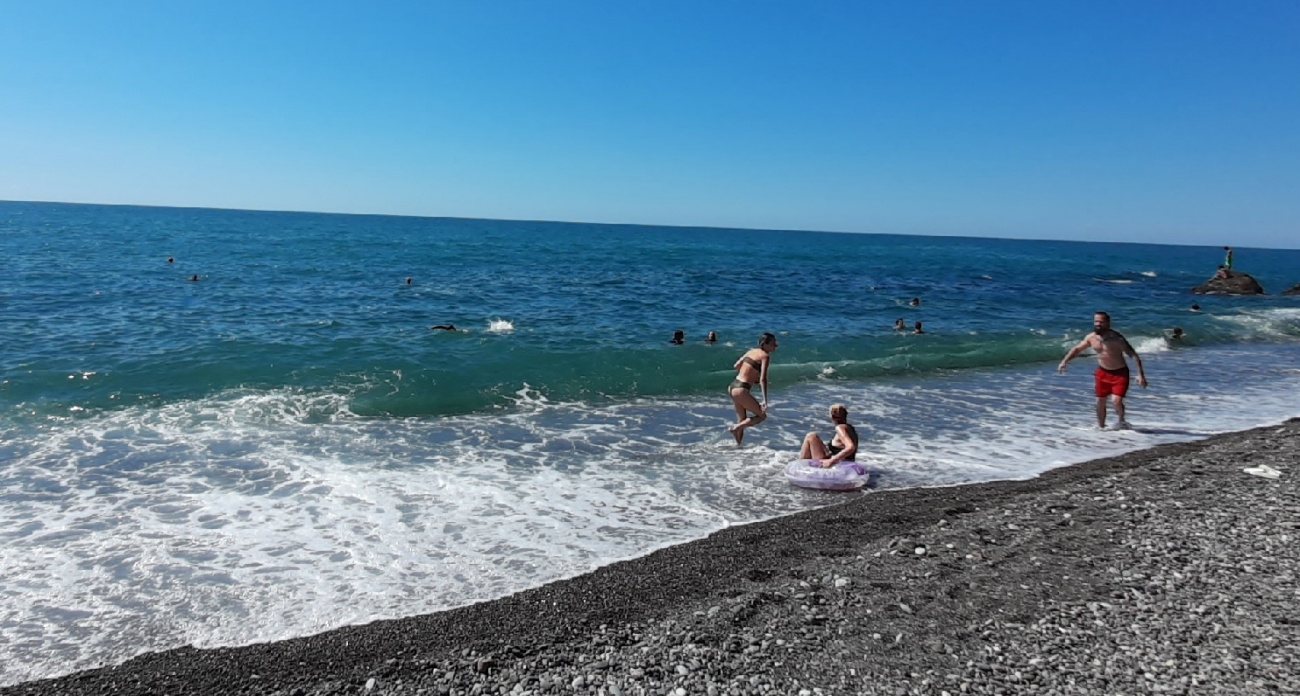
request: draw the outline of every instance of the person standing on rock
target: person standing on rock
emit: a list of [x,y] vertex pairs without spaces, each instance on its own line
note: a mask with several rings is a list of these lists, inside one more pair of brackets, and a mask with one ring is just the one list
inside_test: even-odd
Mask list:
[[1132,357],[1138,369],[1138,384],[1145,389],[1148,385],[1141,358],[1122,334],[1110,328],[1111,318],[1107,312],[1096,312],[1093,319],[1094,330],[1068,352],[1058,366],[1058,373],[1064,374],[1069,362],[1090,347],[1097,354],[1098,366],[1095,375],[1096,412],[1099,430],[1105,428],[1107,413],[1107,397],[1112,399],[1118,419],[1118,428],[1126,430],[1129,426],[1126,420],[1123,400],[1130,382],[1130,372],[1125,356]]
[[1232,269],[1233,257],[1233,251],[1231,247],[1225,245],[1224,249],[1225,253],[1225,257],[1223,265],[1224,268],[1230,271]]

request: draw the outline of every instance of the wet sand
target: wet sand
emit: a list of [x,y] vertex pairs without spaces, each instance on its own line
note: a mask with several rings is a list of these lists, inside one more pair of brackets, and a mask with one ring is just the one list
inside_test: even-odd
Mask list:
[[[305,638],[227,649],[181,649],[141,656],[125,664],[2,689],[2,694],[609,694],[691,694],[1294,693],[1300,683],[1300,555],[1296,543],[1300,528],[1300,418],[1281,425],[1145,450],[1059,469],[1032,480],[844,495],[844,504],[745,526],[491,602],[429,615],[345,628]],[[1282,473],[1275,481],[1242,472],[1263,463]]]

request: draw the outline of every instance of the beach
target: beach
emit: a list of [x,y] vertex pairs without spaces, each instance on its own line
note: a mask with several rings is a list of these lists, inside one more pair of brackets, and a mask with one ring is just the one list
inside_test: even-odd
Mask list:
[[[500,599],[439,613],[338,629],[310,637],[214,650],[181,649],[144,655],[120,665],[2,689],[3,694],[536,694],[557,693],[624,694],[1293,693],[1300,678],[1296,533],[1300,530],[1296,474],[1300,469],[1300,418],[1282,424],[1162,446],[1048,471],[1036,479],[878,492],[823,508],[742,526]],[[1281,472],[1276,480],[1242,472],[1262,464]]]
[[[0,278],[11,321],[0,322],[0,621],[0,688],[76,674],[190,646],[211,657],[239,645],[295,646],[321,656],[335,636],[413,616],[432,616],[422,634],[395,622],[402,645],[482,650],[456,660],[507,662],[491,630],[553,642],[569,621],[634,621],[618,631],[700,633],[690,652],[716,650],[736,675],[774,679],[809,634],[721,622],[753,594],[753,613],[800,611],[798,580],[822,579],[816,554],[833,552],[846,581],[823,597],[857,625],[874,625],[881,616],[846,613],[872,608],[897,575],[866,545],[906,535],[952,503],[942,496],[999,481],[1051,481],[1077,464],[1284,422],[1300,414],[1300,308],[1292,296],[1201,297],[1191,313],[1189,288],[1205,279],[1220,250],[1160,245],[951,238],[162,208],[0,203],[0,227],[14,272]],[[1076,361],[1063,376],[1054,368],[1103,307],[1142,357],[1151,386],[1127,394],[1130,429],[1096,430],[1092,370]],[[830,404],[843,404],[861,437],[859,462],[873,473],[868,491],[837,496],[790,486],[781,473],[808,432],[827,433]],[[768,417],[738,448],[726,429],[735,419],[726,391],[736,359],[766,330],[777,334]],[[340,688],[394,688],[375,666],[400,657],[381,639],[373,660],[350,648],[334,667],[298,657],[250,672],[271,684],[299,661]],[[1237,251],[1269,289],[1294,281],[1300,250]],[[652,645],[613,636],[562,663],[575,672],[616,646],[624,666]],[[965,540],[930,544],[918,568],[971,568]],[[515,666],[457,672],[456,680],[549,674],[551,667]],[[681,688],[703,688],[714,658],[695,656]],[[464,689],[442,671],[403,683]],[[848,521],[828,527],[800,515],[828,507]],[[626,688],[673,681],[638,666]],[[926,323],[920,337],[890,329],[899,317]],[[1039,483],[1004,483],[988,489],[995,500]],[[554,595],[545,614],[521,598]],[[893,638],[911,632],[887,626],[866,634]],[[917,608],[943,603],[914,599],[884,602]],[[749,249],[745,267],[733,268],[735,248]],[[465,332],[429,330],[451,322]],[[738,312],[739,295],[756,303]]]

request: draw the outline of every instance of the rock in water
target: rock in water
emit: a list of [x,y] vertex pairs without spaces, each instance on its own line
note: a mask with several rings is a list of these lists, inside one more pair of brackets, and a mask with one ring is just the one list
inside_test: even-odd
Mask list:
[[1265,294],[1264,288],[1250,275],[1239,271],[1225,270],[1226,276],[1222,277],[1212,277],[1203,284],[1192,289],[1192,293],[1199,294],[1253,295]]
[[1300,295],[1300,284],[1298,284],[1281,293],[1283,295]]

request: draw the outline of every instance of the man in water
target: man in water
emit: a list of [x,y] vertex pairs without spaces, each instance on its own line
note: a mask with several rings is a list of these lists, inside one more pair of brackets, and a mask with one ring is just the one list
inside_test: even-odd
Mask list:
[[1107,396],[1112,398],[1118,418],[1118,429],[1128,429],[1123,401],[1131,379],[1125,355],[1133,358],[1138,370],[1138,384],[1145,389],[1148,385],[1141,359],[1124,336],[1110,328],[1111,317],[1105,312],[1096,312],[1093,321],[1094,330],[1068,352],[1058,366],[1058,372],[1064,374],[1069,362],[1088,348],[1094,350],[1098,359],[1098,367],[1095,373],[1096,414],[1099,428],[1104,430],[1107,416]]

